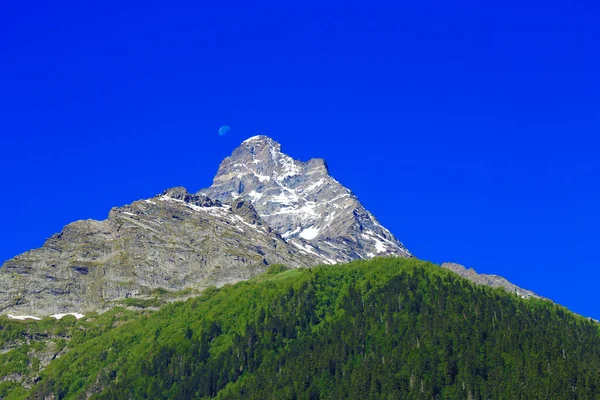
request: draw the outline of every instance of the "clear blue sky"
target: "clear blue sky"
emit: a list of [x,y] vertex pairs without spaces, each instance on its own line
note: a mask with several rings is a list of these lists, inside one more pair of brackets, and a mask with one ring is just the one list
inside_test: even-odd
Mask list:
[[[74,219],[105,219],[110,208],[154,195],[178,184],[194,191],[209,185],[221,159],[247,137],[263,132],[281,142],[284,151],[296,158],[325,157],[335,178],[353,190],[367,207],[420,258],[436,262],[455,261],[482,272],[499,274],[522,286],[553,299],[579,313],[600,319],[598,251],[600,247],[600,23],[597,1],[481,2],[413,1],[398,7],[375,2],[323,4],[279,2],[252,6],[242,2],[176,2],[28,2],[4,0],[0,14],[0,187],[0,260],[42,245],[46,238]],[[216,133],[223,123],[233,127],[229,135],[221,138]]]

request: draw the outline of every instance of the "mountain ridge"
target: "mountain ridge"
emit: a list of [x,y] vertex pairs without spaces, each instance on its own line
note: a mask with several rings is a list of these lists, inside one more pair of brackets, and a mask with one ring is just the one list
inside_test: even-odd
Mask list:
[[488,274],[478,273],[472,268],[467,269],[466,267],[460,264],[451,262],[443,262],[441,267],[449,270],[477,284],[497,288],[504,288],[508,293],[513,293],[524,299],[533,298],[549,300],[529,290],[520,287],[514,284],[503,277],[495,274]]

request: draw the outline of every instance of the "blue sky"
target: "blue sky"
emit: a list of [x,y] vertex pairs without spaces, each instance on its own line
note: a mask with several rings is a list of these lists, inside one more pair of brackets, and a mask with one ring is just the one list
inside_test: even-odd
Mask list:
[[[0,261],[43,244],[46,238],[76,219],[105,219],[110,208],[154,195],[178,184],[195,191],[210,184],[220,161],[246,138],[261,133],[271,136],[294,158],[325,157],[333,176],[347,186],[416,256],[436,262],[455,261],[482,272],[499,274],[584,315],[600,319],[600,302],[597,297],[600,212],[600,94],[600,12],[596,1],[520,2],[510,0],[493,5],[473,1],[439,2],[310,4],[195,2],[87,2],[4,2],[0,16],[0,159],[2,195],[0,199]],[[217,131],[224,123],[232,127],[230,134],[219,138]]]

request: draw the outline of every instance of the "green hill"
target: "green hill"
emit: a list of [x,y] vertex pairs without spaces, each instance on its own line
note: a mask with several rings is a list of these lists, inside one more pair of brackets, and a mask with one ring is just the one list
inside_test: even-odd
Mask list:
[[[122,399],[159,398],[281,399],[600,399],[600,334],[598,325],[547,301],[522,299],[498,289],[477,286],[451,272],[422,261],[391,258],[381,258],[342,265],[290,270],[277,266],[249,281],[217,289],[209,289],[199,297],[165,306],[160,311],[134,315],[121,325],[113,323],[118,310],[112,312],[111,329],[97,329],[72,344],[68,353],[48,364],[29,393],[14,390],[7,398],[80,398]],[[71,323],[74,329],[91,323],[85,320]]]

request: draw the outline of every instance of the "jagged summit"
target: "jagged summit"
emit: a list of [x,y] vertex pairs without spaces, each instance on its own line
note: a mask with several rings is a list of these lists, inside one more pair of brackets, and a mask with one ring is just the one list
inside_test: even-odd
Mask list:
[[[217,185],[222,182],[226,182],[235,177],[240,178],[245,175],[250,175],[260,182],[270,181],[279,182],[286,178],[295,176],[301,173],[302,163],[281,152],[281,145],[270,137],[262,135],[257,135],[246,140],[237,148],[233,151],[232,155],[223,160],[213,182],[213,186]],[[321,170],[322,173],[328,174],[328,169],[324,160],[320,159],[311,159],[308,162],[314,170]]]
[[359,258],[367,258],[379,255],[392,255],[412,257],[408,250],[362,206],[355,195],[331,176],[324,160],[315,158],[303,163],[281,152],[281,145],[268,136],[259,135],[247,139],[222,162],[210,188],[199,191],[204,195],[227,204],[236,199],[243,198],[250,201],[260,216],[284,239],[302,251],[321,255],[329,263],[343,262]]
[[260,134],[259,135],[253,136],[243,141],[242,144],[244,144],[254,142],[270,142],[280,147],[279,143],[277,142],[273,139],[268,136]]

